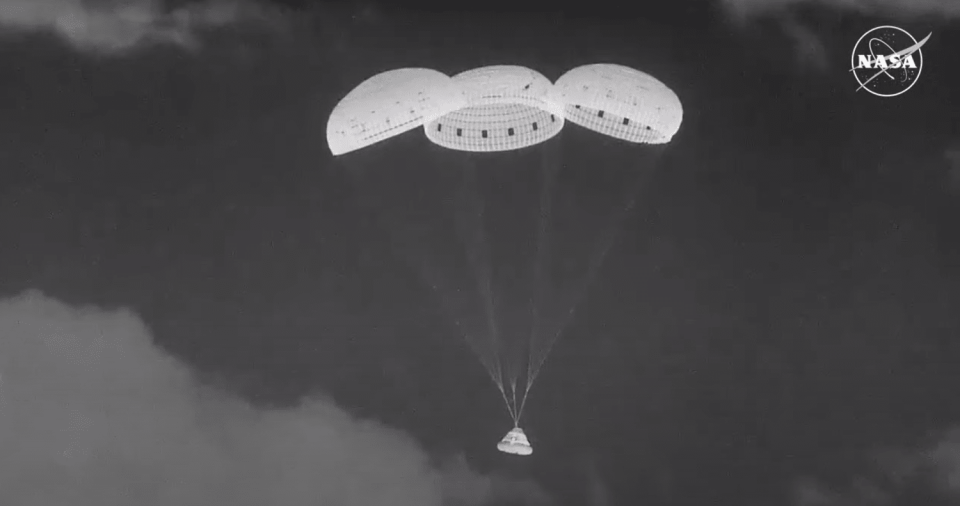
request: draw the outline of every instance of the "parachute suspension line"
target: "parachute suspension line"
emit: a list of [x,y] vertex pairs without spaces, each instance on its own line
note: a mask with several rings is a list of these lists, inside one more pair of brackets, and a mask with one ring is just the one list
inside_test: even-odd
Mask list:
[[[597,242],[597,246],[590,259],[587,272],[578,290],[572,293],[572,301],[556,330],[552,334],[546,345],[546,349],[538,361],[536,366],[531,369],[530,384],[536,378],[547,356],[555,343],[572,319],[590,284],[596,276],[606,257],[615,242],[624,219],[636,203],[639,191],[652,175],[653,170],[644,170],[635,180],[632,184],[628,185],[623,197],[624,205],[611,217],[610,222]],[[658,153],[654,158],[653,165],[655,169],[660,156]]]
[[[544,281],[543,277],[544,269],[549,268],[550,255],[547,239],[549,235],[549,225],[551,225],[553,188],[559,169],[547,152],[541,167],[541,188],[538,217],[538,225],[536,251],[534,266],[534,284],[530,307],[531,317],[531,326],[525,378],[525,386],[517,414],[518,418],[521,416],[527,397],[535,379],[534,364],[537,359],[536,347],[540,333],[540,308]],[[545,360],[545,353],[541,359]]]
[[[464,327],[456,309],[444,293],[447,289],[443,287],[442,276],[429,266],[436,265],[427,258],[419,258],[413,253],[408,241],[403,241],[403,234],[398,232],[402,227],[390,214],[382,212],[372,202],[376,200],[369,192],[364,190],[362,170],[356,167],[348,167],[348,172],[352,174],[361,206],[371,211],[378,225],[386,231],[395,252],[399,251],[402,257],[412,268],[419,277],[421,282],[431,288],[439,303],[441,309],[458,330],[461,336],[479,360],[493,382],[501,392],[505,392],[503,379],[496,348],[491,353],[480,348],[470,331]],[[430,256],[425,252],[420,252],[422,257]]]
[[[430,266],[434,264],[427,259],[418,259],[404,248],[399,247],[409,264],[413,265],[422,282],[431,288],[442,310],[454,325],[473,352],[479,359],[484,368],[498,388],[503,389],[503,380],[497,350],[485,350],[480,347],[470,331],[463,326],[455,306],[451,303],[447,294],[451,291],[443,286],[442,277],[435,272]],[[390,235],[394,242],[403,242],[396,238],[395,228],[388,226],[384,228],[390,229]],[[385,222],[390,219],[381,217]]]
[[516,380],[511,380],[511,386],[512,404],[513,412],[515,415],[515,425],[520,425],[518,424],[519,418],[519,412],[517,408]]
[[533,380],[528,379],[519,409],[517,411],[517,418],[519,419],[522,414],[528,395],[533,383]]
[[501,394],[507,408],[509,414],[516,424],[518,417],[515,402],[512,404],[507,395],[503,376],[502,365],[499,359],[499,353],[495,353],[493,361],[493,365],[496,371],[497,379],[494,380]]
[[504,388],[503,388],[502,381],[497,384],[499,390],[501,394],[511,418],[514,422],[515,427],[519,425],[519,415],[516,410],[513,404],[509,401]]
[[458,203],[466,205],[467,209],[458,209],[456,213],[458,234],[464,246],[468,261],[474,274],[479,296],[484,307],[488,336],[494,350],[493,360],[499,380],[498,384],[510,415],[516,423],[518,419],[515,389],[516,375],[507,372],[512,395],[509,400],[504,387],[503,366],[500,360],[500,341],[498,321],[492,283],[492,275],[489,255],[489,245],[485,234],[484,207],[479,192],[475,166],[469,161],[465,169]]
[[[479,294],[483,304],[489,336],[499,357],[500,339],[492,283],[492,276],[489,255],[489,247],[485,232],[484,221],[484,206],[479,195],[474,166],[468,162],[462,186],[460,202],[471,206],[464,212],[457,212],[458,225],[457,229],[464,245],[468,261],[473,271]],[[468,216],[473,222],[465,222]]]

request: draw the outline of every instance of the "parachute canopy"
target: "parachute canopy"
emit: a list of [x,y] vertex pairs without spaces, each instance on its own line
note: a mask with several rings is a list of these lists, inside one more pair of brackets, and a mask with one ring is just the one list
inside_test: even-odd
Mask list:
[[341,100],[330,115],[327,128],[327,143],[335,156],[363,148],[422,126],[428,139],[435,144],[453,150],[475,152],[491,152],[516,150],[542,143],[557,135],[567,121],[601,134],[632,143],[665,144],[679,131],[683,113],[679,98],[666,85],[646,73],[617,64],[589,64],[569,70],[553,84],[539,72],[522,66],[499,65],[469,70],[451,77],[434,70],[422,68],[403,68],[380,73],[361,83]]
[[669,142],[679,129],[682,119],[682,106],[676,94],[660,81],[645,73],[624,66],[612,64],[592,64],[574,68],[558,78],[555,85],[565,105],[565,116],[568,121],[593,131],[622,140],[634,143],[661,144]]
[[505,453],[526,456],[532,454],[532,448],[525,434],[521,428],[515,427],[506,434],[497,446],[498,450]]
[[363,148],[414,129],[450,111],[463,108],[465,104],[463,93],[450,77],[437,71],[423,68],[403,68],[380,73],[368,79],[356,87],[339,102],[331,113],[327,128],[327,141],[333,155],[339,155]]
[[463,91],[466,101],[465,106],[447,113],[424,126],[426,136],[435,144],[453,150],[477,152],[490,152],[516,150],[541,143],[555,136],[562,129],[564,107],[552,83],[540,73],[526,67],[501,65],[473,69],[456,75],[451,79]]

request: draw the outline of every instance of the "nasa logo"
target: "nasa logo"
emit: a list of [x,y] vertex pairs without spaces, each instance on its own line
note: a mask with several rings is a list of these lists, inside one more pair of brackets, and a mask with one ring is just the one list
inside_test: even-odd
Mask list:
[[854,46],[851,59],[851,71],[860,85],[857,91],[864,89],[879,97],[891,97],[899,95],[910,89],[917,81],[921,73],[923,62],[921,47],[925,44],[932,34],[928,34],[925,38],[918,42],[910,33],[898,27],[888,25],[875,27],[863,34]]

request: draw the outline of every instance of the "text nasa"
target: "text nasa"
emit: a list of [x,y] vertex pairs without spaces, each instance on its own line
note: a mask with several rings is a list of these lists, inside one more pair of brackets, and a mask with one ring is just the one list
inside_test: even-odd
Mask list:
[[901,55],[893,54],[886,56],[863,55],[858,55],[858,68],[876,68],[880,69],[893,68],[918,68],[911,54],[901,57]]

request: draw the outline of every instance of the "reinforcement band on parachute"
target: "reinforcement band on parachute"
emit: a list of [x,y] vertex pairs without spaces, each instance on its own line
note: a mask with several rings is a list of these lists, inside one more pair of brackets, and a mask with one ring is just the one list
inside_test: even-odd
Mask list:
[[650,124],[602,110],[585,107],[578,105],[567,105],[565,109],[566,119],[572,123],[596,132],[618,139],[633,143],[654,144],[663,144],[671,140],[662,131],[653,128]]
[[433,143],[449,149],[476,152],[494,152],[520,149],[544,142],[558,134],[562,129],[564,122],[563,118],[537,107],[520,103],[503,103],[468,107],[448,114],[426,125],[425,134]]
[[574,68],[558,78],[555,84],[556,90],[565,106],[566,119],[573,123],[597,132],[631,142],[661,144],[669,142],[679,129],[683,113],[682,106],[676,94],[662,82],[643,72],[616,64],[591,64]]

